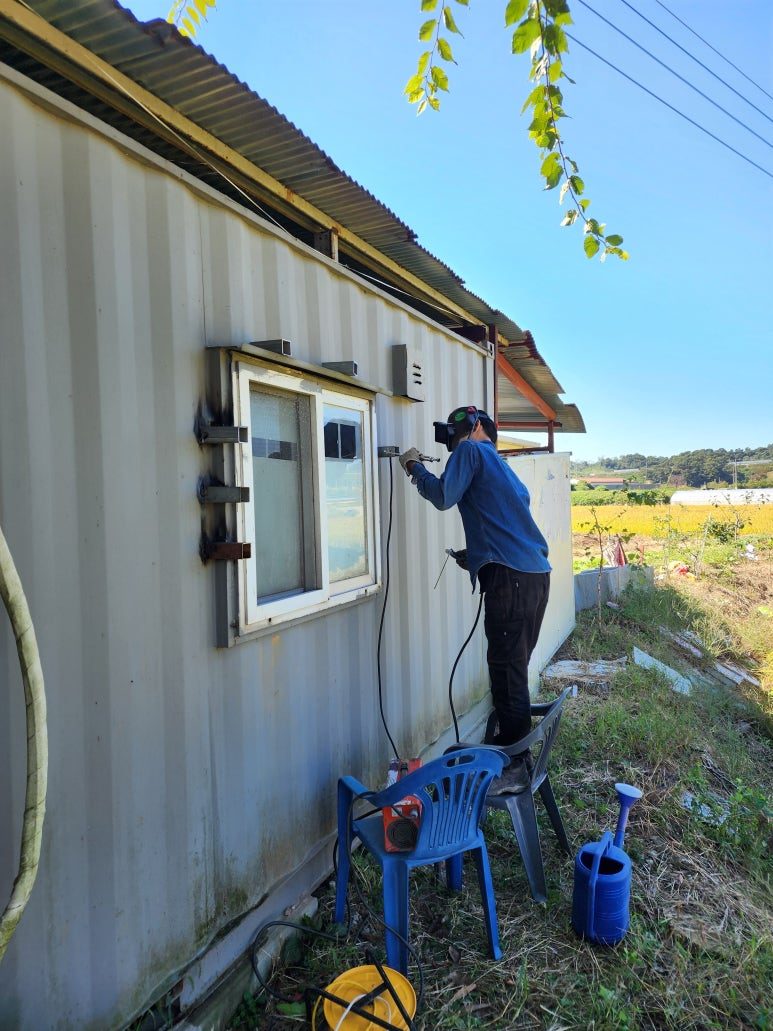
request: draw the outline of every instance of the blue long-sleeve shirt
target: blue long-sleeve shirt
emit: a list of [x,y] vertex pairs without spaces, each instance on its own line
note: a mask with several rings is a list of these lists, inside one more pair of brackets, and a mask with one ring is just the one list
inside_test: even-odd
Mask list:
[[480,567],[491,562],[499,563],[517,571],[534,573],[549,572],[548,547],[530,512],[530,497],[526,487],[497,452],[494,443],[462,440],[453,451],[441,476],[435,477],[419,462],[412,467],[412,478],[420,494],[441,511],[458,505],[465,531],[468,567],[474,588]]

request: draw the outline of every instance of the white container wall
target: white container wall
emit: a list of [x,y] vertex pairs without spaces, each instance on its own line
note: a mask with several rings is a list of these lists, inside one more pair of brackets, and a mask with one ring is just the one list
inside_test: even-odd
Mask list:
[[509,459],[510,466],[529,489],[532,514],[548,542],[550,551],[549,558],[552,568],[549,601],[538,643],[531,660],[529,673],[530,685],[533,693],[538,689],[539,673],[571,632],[575,624],[569,472],[570,453],[562,453],[542,453]]
[[[194,417],[204,389],[204,346],[285,337],[306,362],[357,360],[362,380],[391,388],[391,345],[402,342],[417,348],[425,364],[426,404],[380,396],[377,405],[379,443],[419,446],[439,456],[430,424],[460,403],[490,404],[491,363],[482,353],[249,214],[16,73],[0,68],[0,517],[27,592],[47,681],[50,760],[48,804],[40,871],[31,901],[0,969],[0,1028],[105,1028],[119,1026],[175,981],[228,924],[253,909],[251,926],[195,967],[191,999],[233,960],[258,924],[319,881],[329,867],[336,779],[350,771],[375,784],[382,780],[389,753],[377,711],[375,650],[382,595],[226,650],[214,647],[214,573],[198,556],[201,513],[195,490],[210,458],[193,437]],[[421,500],[395,461],[391,585],[382,651],[386,712],[403,754],[418,754],[448,732],[447,682],[451,664],[474,619],[477,599],[452,562],[433,593],[445,549],[463,543],[458,514],[437,512]],[[25,706],[13,640],[5,624],[0,633],[0,898],[9,894],[17,863],[25,778]],[[572,627],[567,457],[555,455],[513,461],[532,493],[537,517],[550,539],[555,585],[538,661],[546,659]],[[489,695],[482,631],[456,671],[455,701],[469,728]],[[380,461],[381,523],[385,540],[389,487],[387,460]]]

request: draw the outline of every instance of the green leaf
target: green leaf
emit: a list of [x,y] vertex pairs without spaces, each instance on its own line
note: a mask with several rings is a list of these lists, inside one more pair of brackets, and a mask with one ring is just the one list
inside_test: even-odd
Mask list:
[[441,68],[437,66],[433,66],[431,69],[431,74],[432,80],[437,87],[445,91],[448,91],[448,77],[445,71]]
[[422,77],[425,72],[431,55],[431,51],[424,51],[421,55],[418,61],[418,75]]
[[584,213],[592,202],[588,199],[584,199],[579,202]]
[[417,116],[419,116],[426,110],[427,104],[427,98],[425,97],[419,104],[417,110]]
[[546,177],[546,189],[549,190],[554,189],[558,184],[563,176],[563,169],[560,165],[550,171],[552,172]]
[[419,32],[419,41],[427,41],[431,39],[436,25],[436,19],[431,19],[424,22],[421,26]]
[[456,0],[456,2],[464,6],[468,6],[469,2],[469,0]]
[[409,103],[413,104],[420,100],[424,95],[424,90],[423,86],[418,87],[420,88],[415,89],[410,93],[409,93],[407,98]]
[[414,74],[407,82],[404,89],[405,95],[410,95],[418,89],[422,88],[422,74]]
[[435,9],[439,0],[422,0],[421,5],[421,11],[431,11]]
[[551,174],[554,168],[560,164],[560,155],[556,152],[552,152],[543,160],[540,170],[540,174],[546,177]]
[[304,1002],[295,1002],[291,1003],[281,1002],[276,1003],[276,1010],[283,1015],[292,1016],[304,1016],[306,1012],[306,1007]]
[[555,19],[560,15],[569,13],[569,9],[567,0],[543,0],[545,9],[550,18]]
[[443,8],[443,16],[446,28],[452,33],[461,34],[461,33],[455,22],[451,9],[447,4]]
[[548,68],[548,77],[550,83],[555,83],[561,78],[562,72],[562,65],[560,59],[554,59],[550,64]]
[[529,49],[533,42],[539,38],[541,34],[541,24],[538,18],[529,18],[521,23],[514,32],[512,40],[512,53],[522,53]]
[[530,132],[540,133],[548,129],[551,125],[551,115],[543,105],[539,105],[534,109],[532,121],[528,127]]
[[568,50],[568,42],[565,34],[561,28],[555,24],[546,25],[542,34],[545,48],[551,55],[557,55]]
[[544,85],[539,85],[533,89],[527,97],[521,109],[521,114],[523,114],[528,106],[533,105],[542,100],[544,96]]
[[593,258],[599,250],[600,243],[593,235],[586,235],[583,242],[583,245],[585,253],[588,258]]
[[456,63],[454,59],[451,47],[447,40],[441,37],[438,40],[438,47],[441,57],[446,61]]
[[567,211],[564,217],[561,222],[561,226],[568,226],[573,225],[579,216],[579,212],[575,209],[570,209],[572,210]]
[[433,95],[429,95],[427,99],[430,106],[433,110],[438,111],[440,107],[440,102],[438,98]]
[[572,175],[569,180],[573,191],[579,197],[585,190],[584,182],[579,175]]
[[607,243],[614,247],[618,247],[619,245],[623,243],[623,237],[616,234],[612,234],[607,237]]
[[540,134],[535,134],[535,142],[538,147],[542,149],[552,149],[557,140],[557,135],[554,130],[550,129]]
[[529,0],[509,0],[505,13],[505,25],[507,27],[523,18],[527,11],[529,6]]

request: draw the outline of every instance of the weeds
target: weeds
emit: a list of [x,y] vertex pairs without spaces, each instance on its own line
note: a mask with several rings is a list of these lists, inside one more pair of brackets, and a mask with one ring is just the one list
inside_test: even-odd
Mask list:
[[[551,780],[572,847],[597,838],[617,821],[614,781],[630,781],[645,793],[632,812],[625,844],[634,864],[630,930],[618,947],[606,949],[578,940],[570,928],[573,860],[561,853],[543,810],[538,806],[548,890],[547,904],[534,905],[506,813],[490,812],[486,826],[504,957],[499,963],[488,960],[479,893],[471,865],[465,865],[465,888],[450,895],[431,869],[416,870],[411,887],[411,938],[421,956],[426,988],[417,1031],[488,1028],[504,1031],[623,1031],[695,1031],[773,1028],[771,989],[773,979],[773,743],[765,713],[771,697],[765,689],[730,689],[709,678],[712,657],[737,653],[742,645],[735,620],[706,607],[699,596],[667,583],[655,591],[628,590],[618,611],[582,613],[560,656],[589,660],[629,655],[634,644],[678,668],[685,658],[661,629],[698,634],[707,659],[689,697],[677,695],[657,672],[628,664],[603,692],[582,687],[578,696],[567,703],[553,757]],[[383,929],[368,920],[354,896],[353,940],[331,948],[329,943],[305,942],[276,974],[275,983],[284,993],[300,995],[304,984],[327,985],[342,970],[363,962],[363,943],[383,948]],[[301,1027],[301,1021],[247,996],[230,1027],[274,1031]],[[356,855],[355,864],[370,906],[381,912],[379,871],[367,855]],[[334,889],[329,885],[320,892],[320,921],[331,921]],[[684,807],[686,791],[705,809]],[[707,567],[714,546],[706,545]]]

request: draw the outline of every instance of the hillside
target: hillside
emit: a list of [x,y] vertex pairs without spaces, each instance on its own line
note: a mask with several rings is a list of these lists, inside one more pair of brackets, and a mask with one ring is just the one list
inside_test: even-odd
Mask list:
[[773,443],[763,447],[726,450],[703,449],[683,452],[670,456],[659,456],[636,453],[600,458],[595,462],[571,462],[570,469],[571,478],[580,480],[589,476],[621,476],[625,479],[650,482],[654,485],[701,487],[711,484],[736,484],[740,486],[773,486]]

